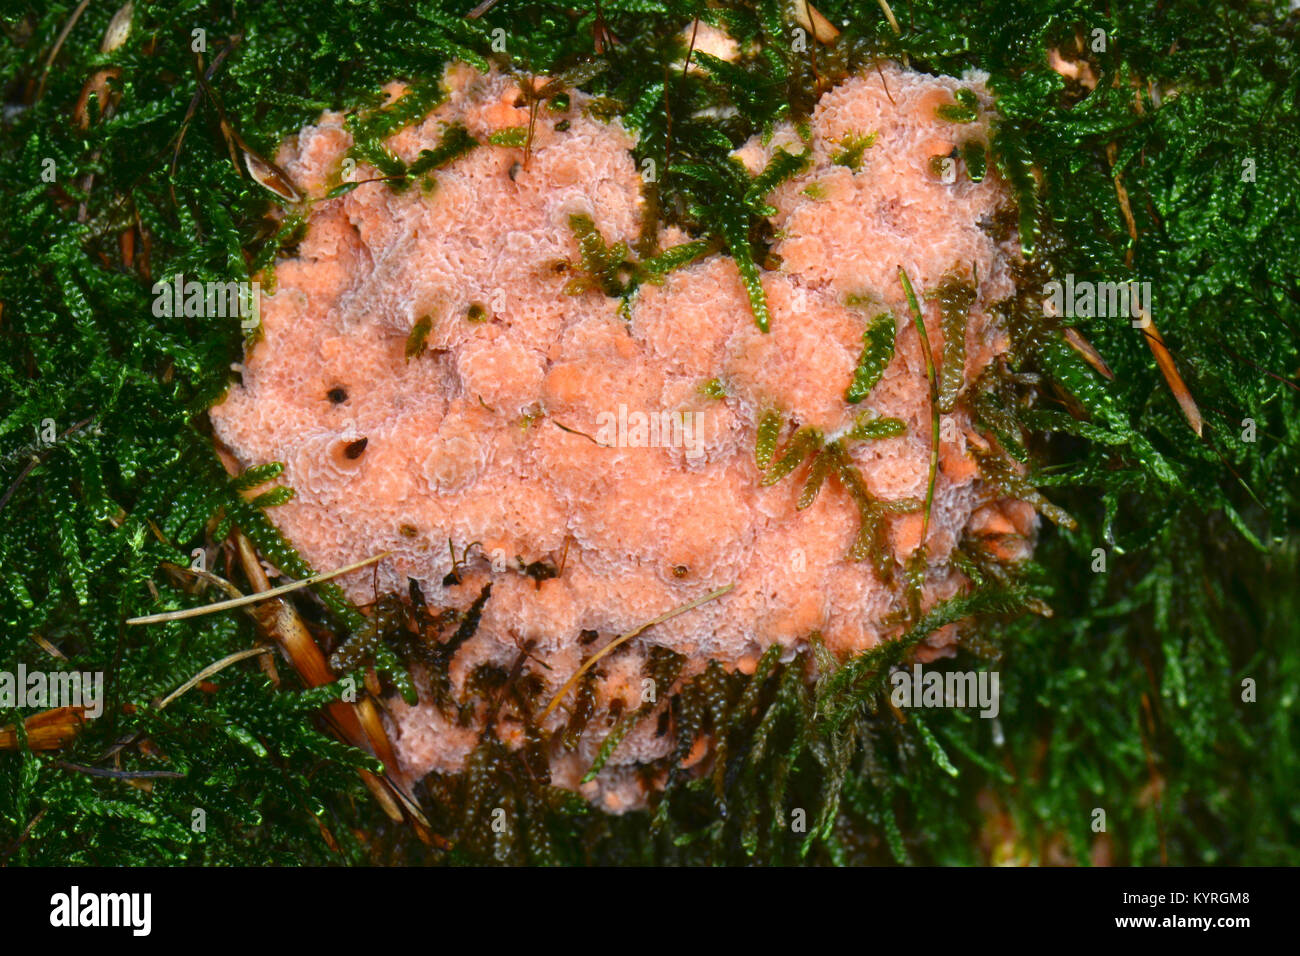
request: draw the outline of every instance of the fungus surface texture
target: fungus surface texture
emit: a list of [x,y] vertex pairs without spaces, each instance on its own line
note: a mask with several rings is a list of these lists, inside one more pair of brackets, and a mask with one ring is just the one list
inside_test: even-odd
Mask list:
[[[525,665],[545,706],[596,652],[648,622],[727,587],[727,591],[627,639],[562,696],[544,722],[550,732],[566,726],[580,697],[596,716],[572,745],[552,744],[551,777],[614,812],[642,805],[653,786],[636,768],[673,751],[674,730],[659,719],[671,692],[649,676],[656,652],[682,656],[674,680],[701,673],[710,661],[748,673],[774,644],[787,660],[816,639],[841,660],[898,636],[912,615],[958,593],[968,582],[950,559],[965,537],[983,538],[1007,562],[1027,556],[1036,527],[1035,510],[988,474],[988,462],[1016,471],[972,411],[986,372],[1009,347],[998,306],[1012,297],[1019,246],[1004,182],[983,161],[993,104],[980,76],[932,77],[885,65],[825,92],[806,126],[785,125],[735,151],[752,181],[788,161],[790,171],[767,194],[770,247],[758,275],[770,331],[756,321],[753,290],[725,248],[702,247],[690,262],[656,272],[632,254],[647,210],[631,135],[578,91],[536,109],[515,77],[455,65],[443,76],[443,102],[387,139],[392,154],[412,165],[466,133],[477,143],[404,188],[393,188],[371,164],[346,162],[354,138],[342,114],[329,113],[281,147],[277,162],[314,205],[294,257],[279,261],[240,380],[211,412],[217,436],[245,468],[279,460],[295,496],[273,513],[290,542],[320,571],[391,550],[380,564],[340,579],[348,596],[362,606],[416,583],[431,605],[466,607],[491,584],[478,627],[449,660],[450,698],[437,701],[417,668],[418,705],[389,699],[392,736],[407,773],[457,772],[487,726],[509,746],[523,745],[525,725],[476,689],[475,674]],[[582,782],[617,714],[645,711],[593,780]],[[933,633],[916,652],[923,661],[951,652],[952,626]],[[650,224],[662,251],[693,240],[679,229]],[[937,396],[939,447],[932,467],[933,396]],[[921,338],[906,289],[909,281],[925,325]],[[709,741],[701,737],[690,764],[705,766]]]

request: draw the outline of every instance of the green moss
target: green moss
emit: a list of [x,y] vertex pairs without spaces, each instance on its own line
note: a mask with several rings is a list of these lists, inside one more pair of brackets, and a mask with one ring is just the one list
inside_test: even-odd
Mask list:
[[493,133],[489,137],[489,141],[492,145],[515,148],[523,148],[528,140],[528,128],[525,126],[506,128]]
[[969,309],[977,297],[976,289],[953,273],[949,273],[942,281],[932,297],[938,300],[940,304],[943,339],[942,354],[938,388],[938,409],[944,413],[952,412],[965,377],[966,328]]
[[840,149],[832,154],[831,159],[833,163],[847,167],[854,171],[858,170],[862,163],[866,150],[872,146],[878,136],[874,132],[868,135],[861,135],[849,134],[840,141]]
[[727,393],[725,384],[721,379],[716,378],[705,381],[700,385],[698,390],[703,396],[715,399],[721,399],[726,397]]
[[877,383],[894,355],[896,330],[893,313],[885,312],[874,317],[867,325],[863,334],[863,348],[851,383],[845,393],[845,401],[853,405],[865,399]]
[[943,104],[936,108],[936,116],[940,119],[949,122],[962,124],[973,122],[978,116],[978,98],[974,92],[965,88],[961,88],[954,92],[955,104]]
[[420,318],[411,329],[404,347],[405,358],[409,361],[413,358],[419,357],[426,349],[428,336],[432,329],[433,321],[431,316],[426,315]]

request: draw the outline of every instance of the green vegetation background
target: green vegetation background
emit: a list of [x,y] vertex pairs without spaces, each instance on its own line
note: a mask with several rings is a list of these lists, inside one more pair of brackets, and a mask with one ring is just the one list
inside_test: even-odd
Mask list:
[[[835,48],[796,53],[784,4],[606,0],[601,8],[503,0],[477,21],[463,3],[396,0],[140,0],[122,46],[98,52],[117,2],[93,0],[58,45],[76,3],[6,2],[0,27],[0,304],[0,666],[107,672],[106,714],[59,752],[0,751],[0,864],[356,863],[393,861],[1048,862],[1300,863],[1297,469],[1300,465],[1300,121],[1300,18],[1283,3],[1176,1],[895,2],[898,36],[876,3],[823,0],[816,6],[845,30]],[[1207,422],[1201,439],[1188,427],[1141,336],[1122,319],[1083,320],[1079,327],[1115,370],[1110,382],[1088,368],[1041,315],[1015,320],[1018,382],[999,409],[1023,425],[1038,487],[1080,521],[1077,531],[1046,528],[1033,568],[940,610],[912,631],[984,610],[958,666],[996,666],[1004,691],[998,724],[947,710],[899,724],[878,695],[883,661],[766,665],[752,681],[720,679],[696,696],[697,710],[730,748],[715,778],[676,786],[653,814],[605,819],[547,790],[519,785],[507,755],[483,751],[472,779],[430,783],[464,811],[433,820],[459,847],[450,854],[424,847],[382,816],[353,769],[370,761],[322,732],[312,716],[338,690],[273,686],[251,659],[221,672],[217,693],[190,692],[161,712],[153,703],[210,663],[256,642],[252,620],[231,613],[145,629],[125,628],[125,617],[206,602],[162,572],[238,522],[291,572],[266,519],[244,504],[211,453],[204,410],[222,391],[243,344],[236,322],[154,318],[147,279],[122,265],[119,234],[138,224],[150,235],[150,275],[238,280],[271,261],[287,237],[264,228],[270,194],[233,165],[217,112],[261,154],[324,109],[372,106],[384,81],[435,79],[450,57],[486,65],[500,27],[514,68],[545,73],[595,61],[605,69],[575,77],[642,131],[641,153],[660,162],[664,213],[760,263],[764,238],[724,156],[734,143],[810,108],[812,80],[894,56],[930,72],[989,71],[1003,115],[992,150],[1016,190],[1040,268],[1085,279],[1151,281],[1157,322]],[[689,79],[664,65],[681,53],[680,31],[698,13],[764,46],[735,69],[713,60]],[[120,69],[116,110],[79,130],[72,117],[86,80],[102,67]],[[1047,49],[1076,43],[1101,80],[1092,93],[1047,69]],[[228,49],[201,96],[191,31],[206,30],[205,68]],[[487,807],[511,806],[510,833],[487,834]],[[1139,233],[1131,242],[1114,187],[1121,173]],[[713,125],[690,115],[706,105],[735,106],[732,118]],[[129,780],[87,773],[85,768],[179,774]],[[611,55],[593,56],[603,25],[619,40]],[[792,833],[793,809],[807,810],[810,833]],[[37,443],[47,419],[60,435],[51,448]],[[1012,613],[1043,600],[1053,617]],[[1107,572],[1092,573],[1094,548],[1106,549]],[[193,809],[206,810],[206,833],[191,829]],[[1094,808],[1106,810],[1106,834],[1093,832]],[[0,710],[0,728],[32,713]]]

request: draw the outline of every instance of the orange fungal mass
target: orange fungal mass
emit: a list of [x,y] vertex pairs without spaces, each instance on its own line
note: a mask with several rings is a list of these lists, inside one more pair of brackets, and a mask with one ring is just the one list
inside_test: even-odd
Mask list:
[[[943,414],[936,488],[925,542],[921,512],[929,474],[931,412],[924,353],[899,280],[901,266],[917,290],[937,365],[945,349],[941,302],[925,296],[954,274],[976,288],[965,324],[963,391],[1009,346],[994,306],[1012,295],[1017,236],[994,237],[990,224],[1009,198],[996,173],[972,182],[960,158],[963,143],[987,140],[992,101],[977,75],[962,81],[888,67],[848,80],[822,96],[804,133],[789,125],[735,153],[754,174],[779,150],[809,153],[806,168],[770,194],[774,240],[762,283],[771,312],[771,333],[759,331],[734,261],[716,253],[638,287],[627,301],[566,287],[583,261],[571,218],[588,217],[609,246],[637,239],[645,210],[632,133],[589,114],[587,97],[574,91],[568,110],[539,109],[529,147],[492,145],[493,134],[530,125],[517,78],[456,65],[445,74],[446,100],[386,143],[407,164],[460,124],[481,144],[405,190],[376,181],[325,199],[342,175],[360,182],[381,175],[366,164],[344,164],[352,139],[341,114],[328,113],[283,146],[277,160],[298,188],[316,200],[295,256],[275,265],[275,291],[261,303],[262,334],[239,368],[240,381],[211,413],[217,435],[244,467],[280,460],[295,497],[272,514],[290,541],[317,569],[328,570],[380,552],[379,589],[404,593],[413,578],[432,602],[466,606],[489,579],[493,587],[476,634],[457,651],[450,668],[453,695],[485,661],[508,669],[527,645],[548,701],[597,648],[667,612],[726,585],[727,594],[650,628],[598,664],[597,707],[641,706],[644,661],[655,644],[685,655],[684,678],[713,661],[746,671],[774,643],[792,654],[816,632],[842,658],[899,635],[904,576],[883,579],[871,559],[853,560],[861,512],[839,476],[831,473],[807,508],[797,507],[817,462],[811,453],[786,479],[766,484],[755,454],[761,420],[779,414],[778,461],[798,428],[811,427],[841,450],[873,498],[897,505],[881,541],[900,563],[925,546],[924,608],[956,593],[966,581],[947,561],[964,534],[997,534],[1008,559],[1026,555],[1037,518],[983,479],[973,449],[987,449],[963,400]],[[672,751],[653,713],[622,742],[596,780],[580,785],[609,724],[596,720],[572,752],[556,747],[552,778],[616,812],[645,802],[636,764]],[[418,706],[388,703],[396,751],[411,774],[459,770],[482,728],[441,713],[426,697]],[[892,315],[895,352],[873,388],[856,404],[846,400],[871,322]],[[902,421],[901,434],[854,441],[849,430],[869,413]],[[979,97],[974,122],[950,122],[938,112],[962,88]],[[368,568],[340,580],[359,605],[375,598]],[[922,660],[945,653],[956,635],[947,628],[921,647]],[[442,584],[452,567],[449,538],[460,555],[471,543],[459,586]],[[540,582],[521,570],[537,560],[563,570]],[[410,333],[427,318],[424,349],[407,358]],[[551,730],[566,723],[573,694],[547,718]],[[494,732],[517,746],[521,728],[504,721]],[[659,229],[663,247],[688,239],[676,228]],[[708,762],[697,746],[688,760],[693,768]]]

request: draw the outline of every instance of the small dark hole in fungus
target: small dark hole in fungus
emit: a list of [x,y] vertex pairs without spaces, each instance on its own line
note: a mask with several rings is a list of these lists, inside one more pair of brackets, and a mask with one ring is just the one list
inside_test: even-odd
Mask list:
[[597,639],[599,635],[598,631],[593,629],[583,629],[580,633],[579,638],[579,642],[584,645],[588,645]]
[[412,603],[417,607],[422,609],[426,607],[426,602],[418,581],[413,578],[408,578],[408,594]]
[[569,130],[571,125],[567,118],[556,123],[554,129],[558,132],[564,132]]
[[365,450],[368,443],[368,438],[363,437],[348,444],[344,449],[344,454],[347,459],[351,460],[355,460],[359,458]]
[[330,401],[335,404],[340,404],[347,400],[348,396],[346,391],[343,387],[337,386],[327,391],[327,396]]
[[509,176],[512,181],[515,181],[520,169],[522,168],[520,163],[516,161],[512,163],[509,169]]
[[415,537],[418,533],[418,529],[414,526],[410,524],[402,524],[399,529],[400,534],[407,538]]
[[537,561],[526,565],[522,565],[521,569],[525,575],[533,579],[535,585],[538,589],[544,581],[559,577],[559,572],[555,566],[544,561]]
[[466,317],[469,322],[474,323],[480,323],[486,321],[488,315],[486,307],[480,303],[474,302],[469,305]]
[[678,565],[673,567],[672,572],[673,576],[680,579],[686,577],[689,573],[689,568],[684,565]]

